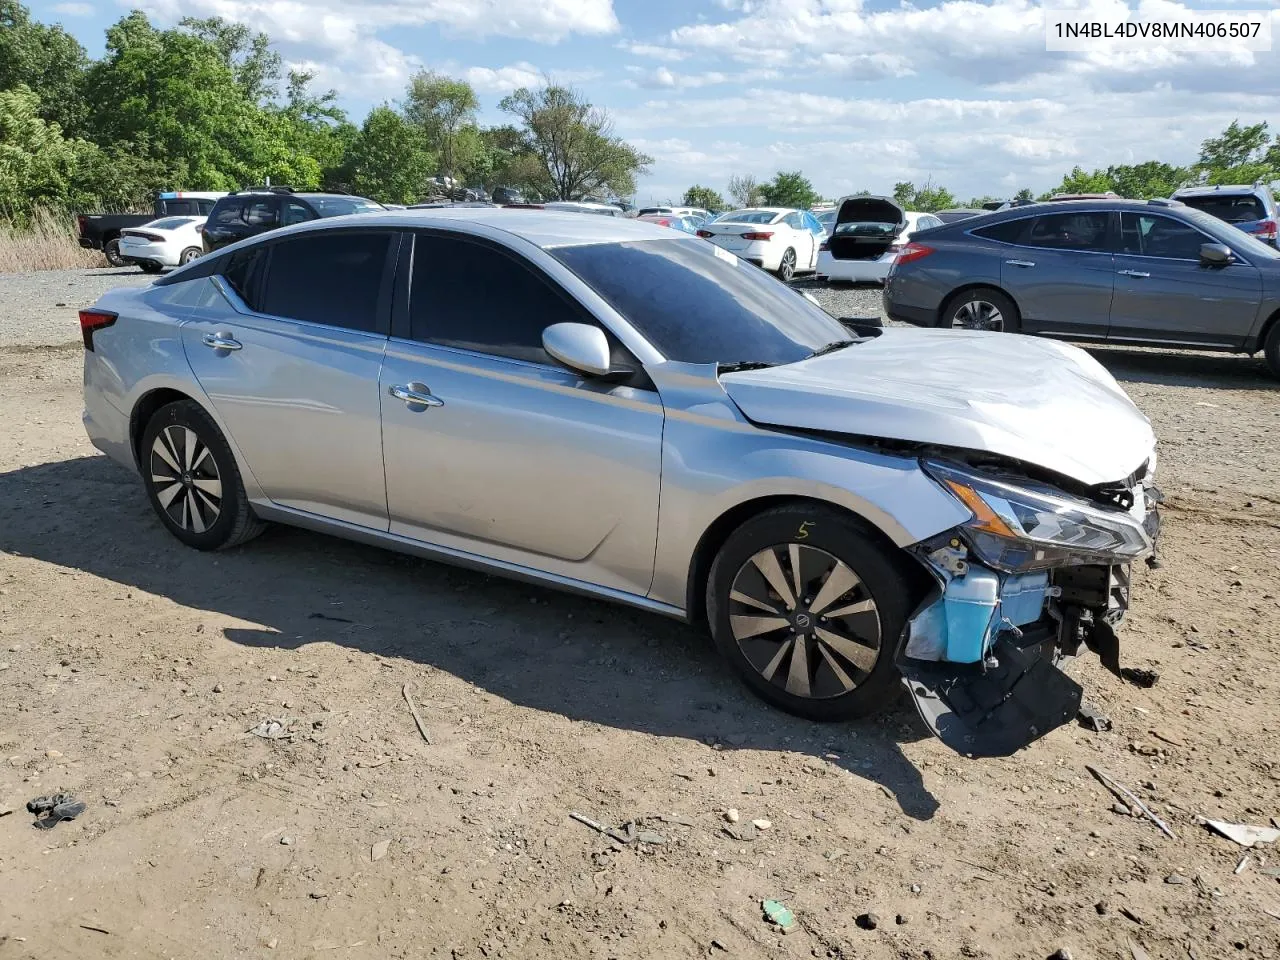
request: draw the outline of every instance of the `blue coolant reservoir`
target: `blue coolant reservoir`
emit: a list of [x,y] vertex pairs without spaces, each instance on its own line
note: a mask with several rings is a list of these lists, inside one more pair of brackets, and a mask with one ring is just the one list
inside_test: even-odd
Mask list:
[[994,572],[972,565],[963,576],[953,578],[947,585],[944,592],[944,604],[946,624],[946,661],[960,663],[975,663],[983,660],[988,638],[1000,599],[1000,579]]

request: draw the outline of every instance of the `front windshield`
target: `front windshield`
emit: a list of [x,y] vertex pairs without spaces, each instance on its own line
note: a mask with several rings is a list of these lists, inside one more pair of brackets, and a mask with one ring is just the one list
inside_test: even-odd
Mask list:
[[370,200],[358,197],[309,197],[309,201],[321,217],[333,217],[359,213],[376,212],[385,210],[381,205]]
[[775,212],[764,210],[739,210],[724,214],[716,218],[716,222],[726,222],[756,224],[770,224],[780,215]]
[[1180,212],[1190,221],[1205,232],[1249,257],[1255,259],[1280,260],[1280,251],[1212,215],[1190,207],[1185,207]]
[[834,341],[848,340],[850,334],[838,320],[756,267],[702,240],[678,239],[589,244],[554,248],[548,251],[589,285],[669,360],[693,363],[748,363],[783,364],[801,360]]

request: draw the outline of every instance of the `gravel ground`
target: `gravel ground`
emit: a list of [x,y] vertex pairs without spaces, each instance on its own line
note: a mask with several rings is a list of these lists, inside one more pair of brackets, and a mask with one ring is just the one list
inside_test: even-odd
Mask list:
[[55,346],[79,341],[77,310],[93,303],[105,292],[115,287],[147,285],[155,278],[134,267],[43,271],[31,273],[0,274],[0,346]]
[[883,308],[883,287],[879,285],[832,285],[818,280],[802,280],[792,284],[797,288],[812,294],[828,312],[839,318],[862,318],[877,317],[889,324]]

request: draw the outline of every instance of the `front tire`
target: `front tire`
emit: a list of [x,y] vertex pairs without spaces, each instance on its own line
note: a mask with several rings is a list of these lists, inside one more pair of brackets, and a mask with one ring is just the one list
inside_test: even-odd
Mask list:
[[1007,295],[993,288],[976,288],[959,294],[948,301],[941,314],[939,326],[947,328],[1017,333],[1020,328],[1020,317],[1016,304]]
[[114,267],[122,267],[129,264],[120,253],[119,248],[119,240],[117,238],[106,242],[103,247],[103,252],[108,264]]
[[194,401],[184,400],[161,407],[146,425],[139,453],[139,463],[151,504],[167,529],[183,543],[200,550],[225,549],[245,542],[261,533],[265,525],[252,513],[231,448],[208,413]]
[[188,264],[203,255],[203,249],[195,247],[191,247],[183,250],[179,258],[179,266],[183,266]]
[[1273,324],[1265,341],[1263,349],[1265,359],[1270,370],[1273,375],[1280,378],[1280,321]]
[[709,623],[717,647],[756,695],[787,712],[818,721],[839,721],[865,716],[888,706],[900,687],[894,660],[898,639],[911,609],[912,587],[886,549],[855,519],[823,505],[784,505],[751,518],[730,535],[714,561],[708,578],[706,602]]
[[777,273],[777,278],[784,282],[788,282],[795,277],[797,260],[794,248],[788,248],[782,255]]

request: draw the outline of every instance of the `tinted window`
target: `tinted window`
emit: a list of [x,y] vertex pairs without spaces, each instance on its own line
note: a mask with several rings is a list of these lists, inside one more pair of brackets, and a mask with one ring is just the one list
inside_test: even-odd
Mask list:
[[288,239],[273,245],[262,310],[271,315],[371,332],[377,329],[378,304],[391,233],[341,233],[325,231]]
[[1020,237],[1031,221],[1024,219],[1006,221],[981,228],[973,231],[974,235],[987,239],[994,240],[1005,243],[1017,243]]
[[542,347],[542,332],[553,323],[580,321],[587,319],[539,273],[515,258],[489,246],[456,237],[422,234],[416,238],[410,304],[410,336],[416,340],[538,363],[552,363]]
[[581,245],[557,248],[549,251],[584,280],[668,359],[695,363],[753,361],[774,364],[796,362],[829,343],[850,338],[846,329],[834,318],[764,272],[701,240],[681,239]]
[[1178,197],[1183,203],[1230,223],[1244,223],[1264,219],[1267,215],[1265,206],[1261,199],[1253,195],[1214,195]]
[[264,249],[258,245],[246,250],[238,251],[227,258],[221,274],[231,288],[236,292],[249,308],[256,311],[260,309],[260,280],[266,258]]
[[385,209],[381,205],[369,200],[358,197],[308,197],[309,201],[321,217],[329,217],[346,215],[358,213],[381,211]]
[[198,209],[195,200],[183,199],[164,200],[159,206],[164,214],[171,215],[189,215],[197,213]]
[[1214,240],[1188,224],[1168,217],[1148,214],[1133,214],[1125,212],[1122,216],[1122,249],[1124,253],[1170,259],[1199,260],[1201,245]]
[[307,207],[303,204],[295,200],[288,200],[285,205],[283,222],[285,226],[293,224],[305,222],[316,218],[316,215]]
[[1107,226],[1110,215],[1106,212],[1072,212],[1038,217],[1034,219],[1021,242],[1026,245],[1044,248],[1080,251],[1105,251],[1107,247]]
[[200,199],[196,201],[197,207],[197,211],[199,214],[207,216],[214,208],[216,201],[209,199]]
[[273,227],[278,226],[279,222],[278,212],[273,198],[254,198],[246,201],[243,218],[248,225],[258,227]]
[[243,205],[243,200],[222,200],[211,218],[215,225],[224,226],[230,226],[243,222],[241,216]]

